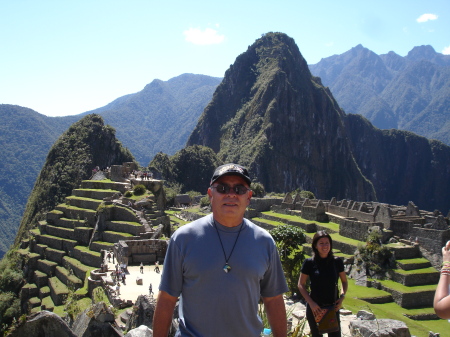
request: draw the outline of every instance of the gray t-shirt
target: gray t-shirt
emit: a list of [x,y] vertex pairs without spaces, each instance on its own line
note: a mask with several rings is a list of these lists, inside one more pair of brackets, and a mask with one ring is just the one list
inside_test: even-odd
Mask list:
[[[159,289],[175,297],[180,296],[179,312],[180,326],[176,336],[252,337],[260,336],[263,327],[258,314],[258,303],[261,297],[273,297],[288,291],[284,275],[274,241],[268,232],[245,219],[242,225],[231,228],[225,227],[214,221],[211,214],[178,229],[171,238],[165,260],[162,278]],[[235,247],[228,262],[232,269],[227,273],[224,272],[225,258],[216,228],[217,228],[227,259],[236,243]],[[241,231],[236,242],[239,230]]]

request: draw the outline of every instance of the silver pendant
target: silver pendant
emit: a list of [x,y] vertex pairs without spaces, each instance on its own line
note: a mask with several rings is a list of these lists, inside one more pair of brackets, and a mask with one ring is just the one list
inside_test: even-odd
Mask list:
[[231,267],[227,262],[223,268],[224,272],[227,273],[231,270]]

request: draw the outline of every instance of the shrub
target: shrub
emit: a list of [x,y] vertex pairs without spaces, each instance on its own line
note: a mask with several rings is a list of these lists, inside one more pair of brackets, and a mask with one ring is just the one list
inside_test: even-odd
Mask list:
[[129,198],[133,196],[133,193],[130,191],[126,191],[124,194],[125,197]]
[[315,199],[315,196],[313,192],[309,191],[302,190],[301,192],[300,190],[300,195],[302,198],[311,199]]
[[175,204],[175,199],[176,195],[180,194],[182,189],[182,187],[180,184],[174,183],[170,183],[166,185],[168,186],[164,186],[164,188],[166,196],[167,205],[168,207],[176,205]]
[[204,196],[206,197],[201,198],[200,203],[200,207],[205,207],[210,206],[210,201],[208,196]]
[[302,244],[306,242],[306,237],[303,230],[298,227],[290,225],[281,225],[269,231],[276,243],[280,258],[289,288],[292,294],[297,291],[298,277],[300,273],[301,267],[305,257],[303,251]]
[[201,193],[197,191],[189,191],[185,193],[188,194],[192,201],[194,198],[195,197],[201,195]]
[[135,185],[133,189],[134,195],[139,196],[139,195],[143,195],[146,191],[146,187],[144,185],[140,184],[136,185]]
[[362,244],[358,245],[357,253],[355,257],[357,265],[365,264],[366,268],[366,273],[374,277],[384,277],[385,272],[392,267],[393,263],[393,256],[391,252],[388,247],[382,245],[381,242],[382,234],[378,231],[372,231],[367,237],[365,246]]
[[250,187],[253,192],[253,196],[255,197],[262,198],[266,195],[265,189],[262,183],[256,182],[252,182]]

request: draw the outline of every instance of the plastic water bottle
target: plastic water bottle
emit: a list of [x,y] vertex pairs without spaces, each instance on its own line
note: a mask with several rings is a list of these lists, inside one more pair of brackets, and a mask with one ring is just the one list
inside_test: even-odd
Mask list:
[[271,334],[271,329],[265,328],[264,327],[262,336],[270,336]]

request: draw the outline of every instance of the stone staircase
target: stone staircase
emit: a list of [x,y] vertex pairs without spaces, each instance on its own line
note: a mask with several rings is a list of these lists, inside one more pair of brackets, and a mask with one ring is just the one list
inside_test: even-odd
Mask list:
[[[87,295],[87,280],[92,270],[99,268],[102,262],[100,251],[112,249],[113,245],[120,240],[128,240],[139,239],[141,234],[147,231],[135,212],[130,207],[112,202],[119,192],[123,193],[128,188],[126,183],[95,181],[83,181],[81,187],[74,190],[72,195],[66,198],[65,203],[59,205],[53,210],[47,213],[46,220],[40,221],[35,229],[31,230],[32,237],[28,242],[28,248],[21,249],[20,253],[28,259],[28,282],[22,289],[21,295],[22,303],[27,302],[29,309],[33,312],[44,310],[53,310],[55,306],[61,306],[69,293],[69,289],[73,289],[77,295],[82,297]],[[98,217],[97,212],[101,208],[107,215],[101,232],[96,233],[97,240],[90,243]]]
[[[418,246],[400,242],[387,245],[393,253],[397,264],[397,268],[390,271],[389,276],[390,280],[372,280],[367,282],[366,285],[380,290],[379,296],[361,299],[373,304],[380,304],[394,302],[401,307],[406,309],[423,308],[424,313],[419,313],[408,317],[414,319],[436,319],[437,317],[429,312],[433,305],[433,301],[436,285],[439,280],[439,272],[434,268],[428,260],[422,257]],[[300,218],[297,220],[291,215],[280,213],[276,213],[272,212],[259,212],[258,216],[250,219],[256,224],[268,230],[272,229],[281,224],[287,224],[300,227],[305,231],[307,243],[303,245],[304,253],[310,256],[312,253],[311,244],[314,233],[319,230],[325,230],[330,234],[333,239],[333,243],[334,253],[338,256],[348,257],[353,255],[359,244],[363,244],[363,242],[339,235],[339,227],[329,223],[321,223],[305,220]]]

